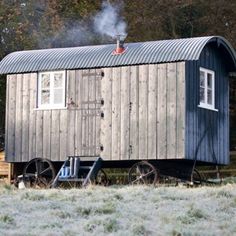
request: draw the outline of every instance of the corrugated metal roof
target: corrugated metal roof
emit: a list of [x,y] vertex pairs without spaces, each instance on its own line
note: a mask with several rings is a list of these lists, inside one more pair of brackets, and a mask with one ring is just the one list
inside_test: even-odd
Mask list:
[[110,67],[128,65],[148,64],[166,62],[193,60],[198,60],[202,50],[207,43],[215,41],[219,44],[223,44],[230,53],[234,61],[236,64],[236,58],[234,49],[231,46],[224,38],[216,36],[212,36],[208,37],[201,37],[181,39],[168,40],[134,43],[129,43],[125,44],[126,49],[125,53],[118,55],[113,55],[112,53],[116,46],[112,44],[108,45],[90,46],[67,48],[47,49],[15,52],[8,55],[0,62],[0,74],[16,73],[31,72],[62,69],[77,69]]

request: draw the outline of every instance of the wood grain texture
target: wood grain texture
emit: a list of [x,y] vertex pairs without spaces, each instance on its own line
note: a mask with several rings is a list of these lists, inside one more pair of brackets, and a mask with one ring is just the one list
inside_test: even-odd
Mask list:
[[159,64],[158,67],[158,78],[157,99],[158,103],[157,108],[157,159],[166,159],[167,157],[167,65],[165,64]]
[[36,157],[36,111],[35,111],[37,103],[37,96],[37,73],[32,73],[31,75],[30,73],[29,84],[29,147],[28,160],[30,160]]
[[112,152],[111,159],[114,160],[119,160],[120,158],[120,141],[121,143],[120,134],[120,124],[121,106],[121,102],[120,104],[121,98],[120,90],[121,88],[121,68],[119,67],[111,69],[113,70],[112,79]]
[[167,128],[167,158],[170,159],[175,159],[176,155],[177,142],[176,137],[176,133],[177,129],[176,124],[177,120],[176,119],[177,99],[177,92],[176,90],[178,78],[177,79],[176,63],[168,63],[167,66],[167,99],[166,103],[167,109],[167,115],[166,113],[167,118],[166,125],[167,125],[166,130]]
[[7,84],[8,88],[7,99],[8,105],[7,103],[7,108],[6,112],[8,112],[6,116],[7,116],[7,130],[6,135],[7,133],[6,141],[7,139],[6,152],[6,160],[10,162],[13,161],[17,160],[15,154],[15,139],[17,138],[15,132],[16,118],[15,120],[16,104],[16,88],[17,76],[15,75],[8,75],[7,78]]
[[147,65],[143,65],[139,67],[139,159],[147,159],[148,157],[148,138],[147,140],[148,134],[148,67]]
[[131,147],[130,154],[130,159],[139,159],[139,67],[137,66],[131,66],[130,69],[130,118],[130,149]]
[[15,137],[16,137],[14,141],[15,141],[15,156],[16,160],[22,161],[22,121],[23,117],[22,116],[23,111],[22,96],[23,98],[22,90],[23,78],[23,74],[17,74],[16,79],[16,97],[15,116]]
[[156,149],[157,147],[156,143],[157,143],[157,94],[157,65],[149,65],[149,73],[148,92],[148,149],[148,159],[156,159],[157,153]]
[[101,111],[104,115],[104,118],[101,119],[101,135],[100,133],[101,139],[101,146],[103,147],[103,151],[101,151],[101,156],[104,160],[108,160],[111,159],[112,153],[112,102],[112,69],[110,68],[105,68],[104,71],[104,76],[101,81],[101,98],[104,102],[104,103],[101,107]]
[[22,161],[28,161],[29,159],[29,125],[30,119],[29,121],[30,105],[30,85],[29,85],[31,77],[31,74],[24,74],[22,80],[23,78],[22,93],[22,135],[22,151],[21,155]]
[[130,139],[130,90],[130,86],[129,88],[130,80],[130,67],[122,67],[121,70],[121,80],[120,85],[121,83],[120,94],[121,98],[120,103],[121,103],[120,116],[120,144],[120,158],[121,160],[125,160],[129,159],[130,153],[130,143],[129,145]]

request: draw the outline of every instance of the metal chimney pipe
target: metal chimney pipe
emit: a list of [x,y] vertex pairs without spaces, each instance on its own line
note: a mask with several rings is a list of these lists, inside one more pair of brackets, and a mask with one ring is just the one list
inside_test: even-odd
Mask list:
[[122,36],[123,35],[117,35],[116,49],[114,50],[114,54],[121,54],[125,51],[124,44],[124,40]]

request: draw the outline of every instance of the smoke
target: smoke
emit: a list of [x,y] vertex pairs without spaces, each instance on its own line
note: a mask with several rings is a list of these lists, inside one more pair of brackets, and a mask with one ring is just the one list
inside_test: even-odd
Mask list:
[[64,47],[81,46],[86,45],[107,43],[114,42],[114,38],[119,35],[124,39],[127,35],[126,31],[127,25],[124,19],[120,14],[121,8],[123,4],[121,2],[118,4],[111,4],[107,1],[103,1],[101,10],[95,16],[79,21],[69,20],[65,22],[61,29],[56,32],[55,31],[51,37],[40,37],[38,40],[38,45],[40,48],[51,47]]
[[94,18],[94,31],[102,35],[106,35],[111,37],[115,39],[116,35],[121,35],[125,38],[127,36],[127,32],[126,31],[127,25],[124,19],[124,18],[119,15],[120,10],[118,5],[111,5],[109,2],[105,1],[102,4],[102,8],[101,12],[97,13]]

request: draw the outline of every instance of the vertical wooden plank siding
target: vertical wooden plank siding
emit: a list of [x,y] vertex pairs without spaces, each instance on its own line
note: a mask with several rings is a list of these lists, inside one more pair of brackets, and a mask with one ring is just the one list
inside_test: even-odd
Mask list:
[[27,159],[29,160],[35,157],[36,157],[36,110],[35,112],[36,105],[37,99],[36,101],[37,91],[37,73],[31,73],[33,74],[29,74],[29,115],[29,152],[28,157]]
[[148,66],[144,65],[143,65],[139,67],[139,159],[147,159],[148,157],[148,153],[147,148],[148,150],[148,138],[147,140],[148,134]]
[[[224,164],[229,164],[229,93],[228,86],[229,82],[226,58],[222,57],[222,54],[214,47],[208,44],[203,50],[198,61],[186,62],[186,125],[185,132],[186,138],[185,147],[186,159],[193,159],[197,158],[197,160],[211,163]],[[199,107],[199,68],[201,67],[215,71],[215,107],[216,111]]]
[[[60,143],[60,161],[64,161],[66,159],[67,155],[67,131],[67,122],[68,116],[67,118],[68,112],[67,110],[60,110],[60,121],[59,119],[60,127],[60,131],[59,135]],[[54,148],[56,147],[51,147]]]
[[177,102],[176,111],[176,117],[177,121],[176,126],[177,124],[176,135],[176,158],[183,158],[185,154],[184,149],[185,151],[185,114],[186,116],[185,101],[185,63],[183,62],[179,62],[181,63],[177,63],[177,82],[176,91],[177,95],[176,104]]
[[111,155],[112,147],[112,74],[112,68],[105,68],[104,71],[104,76],[101,81],[101,98],[104,102],[104,103],[101,107],[101,112],[104,114],[104,118],[101,118],[101,136],[100,140],[103,150],[101,153],[101,157],[105,160],[109,160],[111,158],[112,154]]
[[21,162],[37,157],[49,158],[54,161],[63,161],[70,155],[82,155],[89,156],[100,155],[105,160],[122,160],[184,158],[185,129],[184,125],[185,95],[185,63],[176,63],[109,68],[104,68],[104,77],[101,77],[101,69],[81,70],[72,70],[67,72],[67,107],[63,109],[40,110],[36,108],[37,96],[37,73],[8,76],[8,88],[7,145],[7,160]]
[[60,123],[60,110],[52,110],[51,113],[51,136],[50,134],[51,140],[51,155],[50,153],[51,158],[50,159],[55,161],[60,159],[60,148],[61,150],[60,143]]
[[36,157],[43,157],[43,111],[41,110],[37,110],[36,113]]
[[29,125],[30,121],[29,118],[30,106],[29,108],[30,102],[29,104],[30,89],[29,85],[31,74],[24,74],[22,80],[23,78],[22,95],[22,136],[22,152],[21,157],[22,155],[22,161],[28,161],[29,149]]
[[131,147],[130,154],[130,159],[139,159],[139,67],[137,66],[131,66],[130,69],[130,110],[130,149]]
[[112,72],[112,154],[111,159],[114,160],[119,160],[120,158],[120,140],[121,142],[120,135],[120,126],[121,102],[120,104],[121,98],[120,90],[121,84],[121,68],[119,67],[115,68],[113,68]]
[[95,145],[96,147],[94,155],[100,156],[100,148],[101,140],[100,142],[101,124],[101,83],[102,77],[104,74],[104,72],[100,69],[96,69],[95,74],[96,72],[95,89],[96,94],[95,97],[96,110],[95,119],[95,128],[94,132],[95,138]]
[[72,156],[76,155],[75,154],[75,112],[74,107],[76,99],[76,85],[75,78],[76,80],[75,74],[75,70],[72,70],[67,72],[68,84],[68,91],[67,95],[68,99],[67,102],[68,110],[67,123],[68,121],[67,127],[68,127],[67,146],[67,155]]
[[148,159],[156,159],[157,153],[156,154],[157,142],[157,94],[157,65],[150,65],[149,68],[149,74],[148,93],[148,156],[147,154]]
[[176,136],[176,130],[177,128],[176,123],[177,121],[176,116],[176,112],[177,102],[176,104],[177,98],[176,88],[177,82],[177,77],[176,64],[174,63],[168,63],[167,66],[167,99],[166,103],[167,109],[167,115],[166,113],[167,118],[166,122],[167,128],[166,126],[167,132],[166,131],[167,139],[167,157],[168,159],[172,159],[176,157],[176,141],[177,143]]
[[94,137],[95,139],[95,132],[94,134],[95,129],[95,125],[96,109],[95,111],[96,105],[96,82],[96,73],[95,69],[91,69],[93,70],[90,70],[90,74],[88,77],[88,107],[89,111],[88,118],[88,148],[87,153],[90,155],[94,155],[95,151],[95,142]]
[[158,73],[157,80],[158,78],[157,99],[158,103],[157,108],[158,106],[157,115],[157,159],[163,159],[167,158],[167,107],[167,64],[161,64],[159,65],[158,66]]
[[15,117],[15,156],[16,160],[21,161],[22,161],[22,115],[23,111],[22,100],[22,90],[23,78],[23,74],[17,74],[16,79],[16,98]]
[[83,96],[82,98],[83,87],[82,72],[81,70],[76,70],[76,102],[75,100],[76,109],[75,128],[75,150],[76,148],[75,155],[78,155],[76,156],[82,155],[82,109],[81,111],[82,105]]
[[121,101],[120,99],[121,104],[121,108],[120,113],[121,111],[120,118],[121,118],[120,123],[121,121],[120,130],[120,158],[121,160],[125,160],[129,159],[130,149],[129,143],[130,135],[130,90],[129,86],[130,80],[130,67],[122,67],[121,70],[121,83],[120,81],[121,87],[120,91]]
[[15,154],[15,139],[17,138],[15,134],[15,125],[16,121],[15,117],[16,105],[16,82],[17,76],[15,75],[8,75],[7,78],[7,84],[8,88],[7,99],[8,104],[7,105],[8,109],[7,120],[7,130],[6,135],[7,133],[6,141],[7,139],[6,152],[6,160],[9,162],[17,160]]
[[88,78],[89,70],[84,70],[82,76],[83,83],[82,98],[82,135],[82,155],[86,155],[88,148],[88,128],[89,123],[88,116],[89,113],[88,108],[88,90],[89,92],[88,83]]

